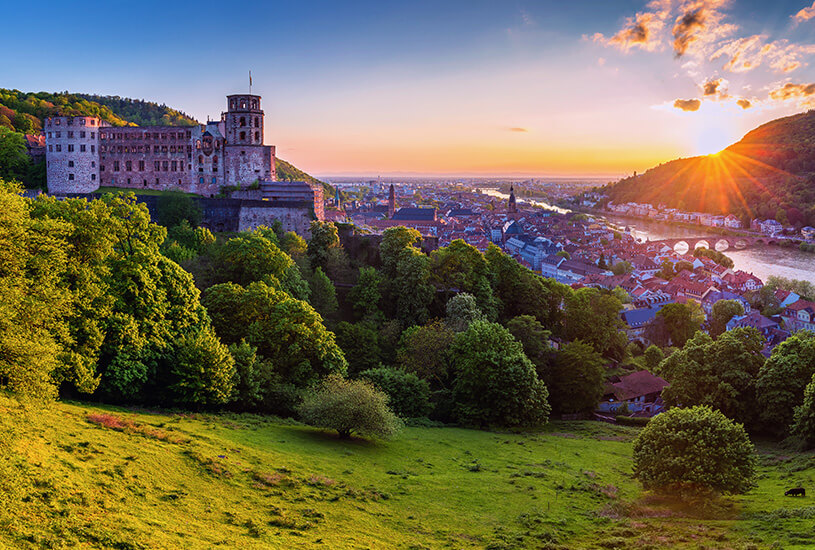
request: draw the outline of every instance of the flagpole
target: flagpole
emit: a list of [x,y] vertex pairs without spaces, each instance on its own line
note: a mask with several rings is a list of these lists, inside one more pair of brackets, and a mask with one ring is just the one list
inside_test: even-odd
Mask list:
[[252,85],[252,81],[251,70],[249,72],[249,94],[251,94]]

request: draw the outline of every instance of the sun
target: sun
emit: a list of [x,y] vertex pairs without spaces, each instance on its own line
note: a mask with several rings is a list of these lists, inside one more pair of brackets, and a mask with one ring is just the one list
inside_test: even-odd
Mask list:
[[700,131],[696,138],[696,145],[697,153],[701,155],[717,155],[734,141],[730,133],[720,126],[705,126]]

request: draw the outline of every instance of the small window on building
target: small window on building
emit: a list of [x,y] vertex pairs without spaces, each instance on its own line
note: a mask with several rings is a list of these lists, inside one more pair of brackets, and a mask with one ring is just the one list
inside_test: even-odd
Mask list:
[[142,160],[140,160],[139,163],[139,171],[144,171],[145,169],[145,162]]
[[53,145],[49,145],[48,148],[49,146],[49,152],[53,152]]
[[69,173],[68,175],[68,179],[70,180],[74,180],[74,175],[73,173]]
[[61,133],[62,132],[58,131],[56,133],[56,138],[61,138]]
[[91,180],[94,181],[96,180],[96,174],[92,174],[91,176]]
[[160,161],[154,161],[154,169],[155,171],[159,171],[160,169]]
[[57,144],[56,147],[56,152],[61,152],[61,145]]
[[258,131],[256,131],[255,134],[255,141],[260,141],[260,136]]
[[86,137],[86,133],[85,131],[81,131],[80,134],[80,138],[84,138]]
[[48,138],[51,138],[52,136],[52,132],[48,132],[47,135]]
[[61,120],[60,119],[56,119],[55,122],[56,125],[60,125],[61,124]]
[[106,171],[105,170],[105,166],[104,164],[100,164],[100,172]]
[[127,160],[125,164],[126,168],[126,171],[130,172],[131,170],[132,172],[132,161]]
[[[95,126],[96,125],[96,121],[93,119],[92,119],[89,121],[91,126]],[[94,135],[90,136],[93,137],[93,136]]]
[[162,161],[162,171],[167,172],[169,169],[169,161]]
[[114,171],[117,172],[120,170],[120,166],[119,161],[114,161]]
[[242,127],[245,127],[246,125],[246,118],[244,117],[240,117],[239,121],[239,125]]
[[69,152],[73,152],[74,150],[74,145],[70,144],[67,147],[67,151]]
[[203,155],[199,155],[198,159],[198,163],[201,164],[203,164],[204,159]]
[[212,179],[212,184],[216,184],[217,180],[216,177],[213,176]]
[[259,128],[259,117],[254,117],[254,124],[256,128]]
[[242,140],[242,141],[246,139],[246,132],[242,131],[241,133],[240,131],[240,140]]
[[90,132],[90,137],[91,139],[95,139],[95,132]]
[[96,165],[95,161],[92,161],[91,163],[91,167],[94,168],[96,167]]
[[67,133],[67,137],[69,138],[73,138],[74,136],[74,132],[72,131],[68,131]]
[[204,184],[204,179],[205,178],[201,177],[199,179],[199,184]]
[[171,162],[171,171],[175,172],[176,170],[177,172],[177,160],[176,162],[175,160]]
[[86,152],[86,145],[82,144],[80,146],[80,152]]
[[95,151],[95,145],[91,145],[91,153],[94,153]]
[[74,161],[68,161],[68,167],[74,167]]
[[80,119],[80,125],[84,126],[86,124],[86,120],[83,118],[84,119]]

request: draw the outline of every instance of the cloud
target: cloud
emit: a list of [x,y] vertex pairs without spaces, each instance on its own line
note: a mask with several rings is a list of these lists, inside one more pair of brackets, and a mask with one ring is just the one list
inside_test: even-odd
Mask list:
[[752,107],[752,102],[744,98],[741,98],[736,101],[737,105],[743,109],[748,109]]
[[724,23],[725,15],[719,10],[728,4],[728,0],[687,0],[680,7],[680,14],[676,19],[672,30],[674,54],[678,58],[690,53],[702,53],[707,47],[723,37],[731,34],[739,28],[735,25]]
[[802,9],[791,17],[797,22],[801,22],[806,21],[815,17],[815,2],[813,2],[812,6]]
[[710,57],[710,61],[723,57],[729,58],[722,69],[735,73],[747,72],[765,63],[776,72],[789,73],[803,66],[802,57],[815,53],[815,46],[809,45],[790,44],[786,38],[766,43],[767,35],[753,35],[753,36],[737,39],[720,44],[718,48]]
[[701,101],[698,99],[682,100],[684,99],[676,99],[673,104],[674,107],[680,109],[684,111],[698,111],[701,105]]
[[702,86],[703,94],[705,96],[711,96],[716,95],[723,83],[723,79],[719,78],[706,81]]
[[616,47],[626,53],[633,48],[637,48],[651,52],[661,49],[662,41],[660,34],[670,13],[673,0],[652,0],[646,7],[648,11],[638,12],[632,17],[628,17],[623,28],[610,38],[606,38],[602,33],[596,33],[592,36],[594,41],[609,46]]
[[806,98],[815,94],[815,83],[807,84],[796,84],[789,82],[780,87],[770,91],[769,96],[773,99],[779,101],[784,101],[797,98]]
[[511,132],[518,132],[525,133],[529,131],[527,128],[519,127],[511,127],[507,129]]

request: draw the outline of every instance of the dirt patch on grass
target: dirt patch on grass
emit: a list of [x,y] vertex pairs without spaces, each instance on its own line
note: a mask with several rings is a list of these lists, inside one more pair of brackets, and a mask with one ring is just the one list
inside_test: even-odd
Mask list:
[[98,426],[126,433],[139,435],[144,437],[174,444],[184,444],[190,441],[188,438],[175,434],[170,431],[145,424],[136,422],[130,419],[107,413],[91,413],[86,416],[87,421]]

